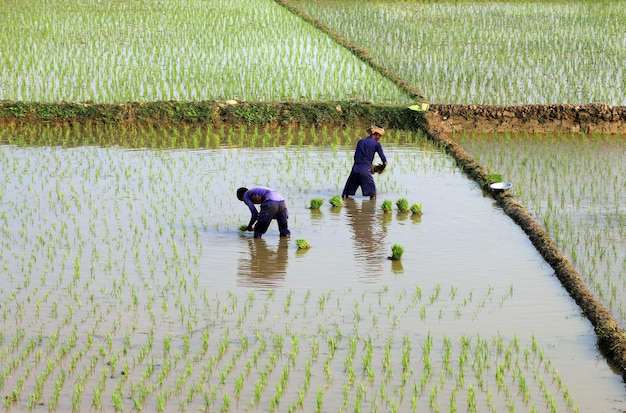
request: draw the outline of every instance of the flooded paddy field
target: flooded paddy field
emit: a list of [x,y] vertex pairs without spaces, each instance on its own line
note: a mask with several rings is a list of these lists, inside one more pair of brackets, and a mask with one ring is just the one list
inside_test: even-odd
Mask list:
[[625,271],[626,267],[626,199],[624,193],[626,186],[626,172],[623,160],[626,155],[626,143],[621,135],[550,133],[541,134],[515,133],[497,134],[493,133],[470,137],[466,134],[458,134],[454,137],[483,165],[491,170],[501,172],[506,179],[516,182],[510,191],[536,218],[549,233],[579,272],[593,293],[613,314],[619,325],[623,326],[626,321]]
[[[352,164],[352,145],[160,150],[89,147],[0,147],[2,244],[0,290],[2,315],[0,392],[9,411],[47,408],[51,410],[244,411],[623,411],[624,383],[597,351],[594,332],[522,231],[446,155],[422,139],[410,144],[383,144],[390,164],[384,174],[375,176],[379,192],[376,201],[357,196],[333,208],[327,200],[340,193]],[[287,199],[291,239],[279,238],[275,222],[261,240],[237,229],[249,220],[249,211],[234,195],[239,186],[267,185],[278,189]],[[423,215],[382,211],[382,202],[403,198],[422,205]],[[401,261],[388,260],[393,243],[405,248]],[[297,250],[296,239],[305,239],[313,246],[307,251]],[[317,211],[308,208],[313,197],[326,201]]]

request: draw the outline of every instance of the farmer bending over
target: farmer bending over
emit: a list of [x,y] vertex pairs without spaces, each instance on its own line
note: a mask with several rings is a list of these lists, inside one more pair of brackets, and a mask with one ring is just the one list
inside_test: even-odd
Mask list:
[[354,155],[354,163],[342,193],[343,198],[355,195],[357,189],[360,185],[363,196],[370,196],[370,199],[376,199],[376,188],[372,173],[374,173],[372,164],[375,154],[378,154],[382,162],[377,168],[375,172],[381,173],[387,167],[387,160],[385,156],[379,140],[384,133],[384,128],[376,126],[371,126],[367,131],[370,135],[358,141]]
[[[249,189],[242,187],[237,190],[237,198],[242,201],[249,207],[251,214],[251,218],[246,231],[254,231],[254,238],[261,238],[263,234],[267,231],[272,219],[276,219],[281,237],[289,237],[290,233],[288,226],[288,211],[283,196],[275,190],[267,187],[256,187]],[[259,213],[254,204],[261,204]]]

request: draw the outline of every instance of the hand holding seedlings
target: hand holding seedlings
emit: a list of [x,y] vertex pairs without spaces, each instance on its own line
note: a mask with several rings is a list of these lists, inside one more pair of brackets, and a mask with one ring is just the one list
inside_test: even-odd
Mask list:
[[371,170],[372,174],[376,174],[377,173],[382,174],[384,171],[386,167],[386,164],[384,163],[379,163],[379,164],[371,166]]

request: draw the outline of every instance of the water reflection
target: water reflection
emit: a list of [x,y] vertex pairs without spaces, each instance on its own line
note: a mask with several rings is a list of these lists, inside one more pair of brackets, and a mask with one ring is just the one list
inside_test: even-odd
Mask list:
[[344,204],[349,227],[352,231],[352,238],[354,242],[355,261],[359,261],[365,264],[365,271],[370,275],[379,275],[383,268],[383,263],[385,262],[384,245],[387,229],[384,215],[391,215],[389,214],[377,213],[377,208],[376,201],[364,199],[361,203],[352,198],[344,199]]
[[392,272],[395,274],[402,274],[403,272],[403,266],[400,260],[391,260],[392,266],[391,264],[392,270]]
[[324,224],[323,223],[324,216],[321,210],[317,209],[311,209],[310,211],[312,224],[313,223],[320,224],[320,223]]
[[409,213],[405,211],[406,212],[397,212],[396,214],[396,218],[398,221],[399,222],[403,222],[407,220],[409,216]]
[[284,281],[288,263],[289,239],[281,237],[277,242],[277,245],[271,246],[264,238],[251,238],[247,239],[249,250],[249,256],[239,260],[238,267],[238,277],[240,285],[254,286],[268,288],[273,288],[282,285]]
[[412,222],[415,224],[419,224],[421,222],[422,218],[421,214],[412,214],[411,217]]

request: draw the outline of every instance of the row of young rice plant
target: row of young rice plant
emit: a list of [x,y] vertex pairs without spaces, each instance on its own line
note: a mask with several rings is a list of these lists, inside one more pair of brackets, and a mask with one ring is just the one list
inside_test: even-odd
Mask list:
[[[503,331],[483,334],[480,319],[491,320],[516,300],[513,284],[486,288],[452,286],[440,275],[404,283],[356,285],[352,288],[249,289],[237,287],[219,261],[203,262],[208,249],[217,247],[210,240],[237,245],[241,239],[236,230],[245,211],[230,191],[240,185],[242,177],[255,182],[282,182],[292,204],[292,230],[303,231],[305,205],[311,187],[340,188],[351,163],[352,147],[339,147],[319,153],[307,146],[262,151],[231,147],[212,150],[129,150],[88,146],[74,148],[21,146],[18,142],[0,147],[0,165],[5,177],[0,184],[0,218],[2,222],[0,304],[3,328],[0,337],[0,392],[7,410],[44,406],[50,410],[110,410],[309,411],[423,411],[577,411],[576,395],[570,393],[566,380],[547,355],[540,334]],[[397,172],[408,173],[436,169],[439,175],[449,174],[452,163],[435,149],[422,153],[418,142],[413,156],[396,160]],[[391,168],[379,188],[391,193],[394,179]],[[352,142],[361,135],[353,131]],[[406,141],[417,141],[407,133]]]
[[[229,148],[262,148],[269,149],[281,146],[285,148],[327,146],[334,148],[341,146],[354,144],[355,136],[365,135],[365,132],[350,125],[340,128],[310,125],[295,127],[284,127],[280,126],[269,128],[256,126],[236,127],[205,125],[186,125],[182,126],[162,125],[138,125],[128,126],[108,124],[104,125],[76,125],[70,128],[62,125],[29,124],[16,127],[8,126],[0,129],[0,144],[23,146],[57,146],[66,147],[95,146],[106,147],[115,146],[132,149],[142,148],[159,149],[206,149]],[[423,141],[423,134],[416,131],[402,131],[398,133],[391,131],[390,140],[397,144],[416,144]]]
[[438,2],[370,1],[333,2],[312,0],[292,0],[294,5],[325,24],[353,43],[363,47],[379,62],[421,91],[431,102],[442,103],[515,105],[522,104],[585,103],[626,104],[626,76],[623,63],[626,59],[626,39],[622,34],[622,23],[626,18],[626,2],[620,0],[577,2],[521,1]]
[[0,44],[4,45],[0,59],[0,99],[23,101],[85,101],[108,102],[174,100],[235,99],[250,101],[353,99],[390,103],[404,103],[410,100],[407,94],[320,32],[271,0],[245,0],[217,1],[185,0],[126,2],[25,0],[1,2]]
[[[104,325],[70,304],[56,315],[54,298],[50,318],[62,317],[63,324],[50,333],[19,331],[4,332],[2,358],[6,366],[2,372],[4,403],[6,409],[43,406],[60,411],[88,409],[154,411],[186,410],[235,411],[259,409],[269,411],[312,411],[344,410],[365,411],[384,409],[392,411],[446,410],[489,411],[514,410],[547,411],[576,411],[575,397],[569,393],[557,368],[553,366],[534,337],[524,338],[532,344],[523,344],[518,337],[436,334],[426,329],[418,334],[414,333],[417,311],[427,320],[426,311],[441,314],[449,304],[446,298],[438,299],[439,291],[423,291],[418,287],[413,291],[402,291],[399,298],[384,289],[358,295],[329,291],[323,294],[270,291],[268,295],[204,294],[183,306],[193,311],[185,314],[181,304],[176,303],[183,329],[173,332],[159,327],[146,318],[161,320],[167,308],[146,304],[148,316],[142,316],[144,303],[117,302],[90,311],[107,314],[113,321]],[[458,297],[461,309],[457,313],[470,312],[483,297]],[[130,316],[134,320],[130,326],[123,319]],[[116,311],[109,307],[124,306]]]
[[483,165],[490,171],[503,174],[504,179],[514,183],[511,192],[536,218],[546,229],[562,251],[566,254],[593,292],[613,313],[620,325],[626,326],[626,197],[626,171],[623,160],[626,156],[626,144],[622,137],[609,135],[563,134],[525,134],[505,133],[471,137],[466,134],[457,134],[453,137]]

